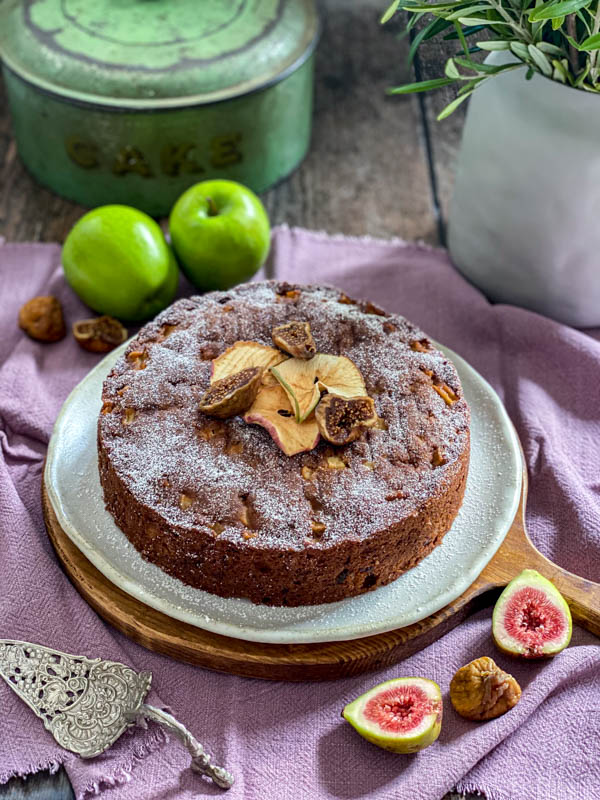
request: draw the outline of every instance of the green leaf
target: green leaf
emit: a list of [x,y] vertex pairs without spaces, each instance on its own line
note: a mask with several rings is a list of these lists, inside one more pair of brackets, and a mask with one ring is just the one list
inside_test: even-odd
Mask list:
[[454,9],[468,4],[463,0],[455,0],[450,2],[432,3],[430,4],[426,3],[406,4],[402,6],[403,9],[412,13],[416,11],[429,12],[440,10]]
[[547,77],[551,77],[553,71],[551,63],[544,53],[535,46],[536,45],[529,44],[527,48],[531,59],[542,73]]
[[444,108],[441,112],[437,117],[437,121],[441,121],[453,113],[459,105],[471,95],[474,89],[471,90],[456,98]]
[[553,55],[561,57],[565,56],[565,52],[564,49],[548,42],[544,41],[541,41],[536,44],[536,47],[544,53],[549,55]]
[[448,78],[440,78],[412,83],[397,87],[390,88],[386,90],[386,94],[405,94],[414,93],[436,89],[452,84],[454,81]]
[[498,40],[487,40],[485,41],[481,41],[476,43],[479,48],[486,51],[493,51],[510,50],[510,44],[508,41]]
[[529,53],[526,45],[519,41],[510,42],[510,49],[515,55],[523,60],[527,60],[529,56]]
[[560,17],[553,18],[551,21],[551,26],[553,31],[555,31],[561,29],[563,25],[565,20],[564,16],[560,16]]
[[551,0],[551,2],[542,4],[529,12],[529,19],[531,22],[548,19],[552,19],[574,13],[580,9],[591,4],[592,0],[564,0],[561,2],[556,2],[556,0]]
[[552,63],[554,67],[553,79],[559,81],[565,85],[569,80],[569,74],[568,70],[566,66],[566,58],[564,64],[563,61],[555,60],[554,59]]
[[498,65],[492,65],[479,62],[470,62],[455,56],[455,61],[460,65],[485,74],[493,75],[506,70],[507,68],[515,66],[521,66],[521,62],[513,62],[508,64]]
[[490,8],[489,4],[481,5],[474,5],[462,8],[449,14],[445,18],[452,21],[457,20],[461,17],[463,17],[480,12],[487,12]]
[[579,49],[583,51],[590,51],[600,49],[600,33],[596,34],[588,37],[579,44]]
[[465,17],[458,20],[462,25],[477,25],[482,24],[488,27],[492,27],[500,25],[505,26],[510,26],[511,24],[505,21],[495,19],[491,20],[486,18],[469,17]]
[[381,18],[380,23],[384,24],[392,18],[398,9],[400,4],[400,0],[393,0],[393,1]]
[[591,66],[591,62],[588,60],[583,70],[576,78],[573,84],[576,88],[581,87],[586,78],[589,73]]
[[461,76],[452,58],[449,58],[446,63],[444,72],[445,72],[446,77],[455,80],[460,80]]

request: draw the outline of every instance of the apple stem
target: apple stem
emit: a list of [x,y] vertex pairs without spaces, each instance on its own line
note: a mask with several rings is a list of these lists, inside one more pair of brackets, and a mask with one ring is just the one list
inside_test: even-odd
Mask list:
[[214,201],[211,197],[209,197],[205,199],[207,199],[208,209],[208,215],[210,216],[214,216],[218,215],[218,210]]

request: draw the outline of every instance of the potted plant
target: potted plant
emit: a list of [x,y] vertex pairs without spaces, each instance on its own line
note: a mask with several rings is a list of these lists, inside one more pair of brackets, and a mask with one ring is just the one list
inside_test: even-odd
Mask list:
[[[434,37],[455,38],[458,52],[446,61],[444,76],[391,89],[390,93],[413,93],[456,84],[459,92],[438,117],[446,117],[471,95],[457,166],[454,194],[449,215],[449,250],[455,265],[493,300],[520,304],[570,324],[583,327],[600,325],[600,96],[600,0],[456,0],[428,3],[413,0],[395,0],[383,17],[384,22],[402,8],[410,15],[407,27],[412,33],[411,58],[423,42]],[[488,53],[483,62],[476,53]]]

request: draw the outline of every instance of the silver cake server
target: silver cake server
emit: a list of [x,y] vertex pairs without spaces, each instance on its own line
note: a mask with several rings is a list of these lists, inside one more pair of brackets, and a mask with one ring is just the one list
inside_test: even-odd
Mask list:
[[35,713],[60,746],[85,758],[91,758],[100,754],[110,747],[126,729],[143,720],[150,720],[164,726],[183,743],[192,757],[191,766],[195,772],[210,777],[216,785],[224,789],[231,788],[234,779],[228,771],[221,767],[212,765],[210,757],[188,730],[171,715],[143,702],[151,686],[151,672],[137,672],[121,663],[72,655],[27,642],[0,639],[0,675],[10,687]]

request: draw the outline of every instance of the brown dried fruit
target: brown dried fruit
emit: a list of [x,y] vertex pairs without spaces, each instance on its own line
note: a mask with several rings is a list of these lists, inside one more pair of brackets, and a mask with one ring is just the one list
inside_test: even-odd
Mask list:
[[346,398],[331,393],[324,396],[317,406],[315,413],[316,422],[323,437],[334,444],[339,445],[350,443],[355,440],[367,429],[375,425],[378,419],[375,409],[373,399],[367,396]]
[[91,352],[104,353],[109,352],[124,342],[127,337],[127,329],[117,320],[109,316],[102,316],[97,318],[81,320],[73,324],[72,330],[77,343],[84,349]]
[[509,710],[517,704],[521,695],[521,689],[515,678],[498,667],[490,657],[482,657],[471,662],[457,671],[450,684],[450,699],[456,711],[463,717],[473,720],[484,720],[496,718]]
[[451,405],[458,400],[458,397],[454,391],[446,384],[435,384],[434,382],[433,388],[440,396],[445,401],[447,405]]
[[222,419],[238,415],[250,408],[257,396],[261,383],[263,369],[259,367],[251,367],[214,382],[200,400],[199,407],[203,413]]
[[447,460],[442,453],[437,445],[433,451],[432,455],[431,462],[434,467],[438,467],[443,465],[447,463]]
[[422,352],[426,352],[430,350],[430,341],[426,338],[419,340],[415,340],[410,343],[410,346],[413,351]]
[[31,338],[44,342],[55,342],[64,338],[66,331],[61,304],[55,296],[39,296],[31,299],[20,308],[18,318],[19,327],[25,331]]
[[272,332],[272,338],[275,345],[285,352],[296,358],[307,360],[312,358],[316,353],[316,345],[312,336],[309,322],[292,321],[291,322],[275,327]]
[[149,353],[145,350],[137,350],[130,352],[127,356],[127,360],[129,360],[135,370],[142,370],[146,368],[149,357]]

